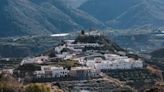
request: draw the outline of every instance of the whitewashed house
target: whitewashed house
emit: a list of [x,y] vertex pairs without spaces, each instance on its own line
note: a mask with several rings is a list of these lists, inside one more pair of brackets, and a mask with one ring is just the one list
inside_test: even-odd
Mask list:
[[73,43],[74,42],[76,41],[74,40],[65,40],[65,42],[64,40],[65,44],[69,45]]
[[69,70],[65,69],[62,67],[53,67],[52,70],[52,77],[64,77],[68,76]]
[[92,31],[85,33],[85,35],[92,36],[100,36],[104,34],[96,30],[92,30]]
[[105,59],[103,59],[100,57],[95,57],[94,59],[90,59],[86,60],[86,65],[89,67],[102,70],[107,69],[111,70],[116,69],[128,69],[139,68],[143,68],[143,61],[141,59],[137,60],[130,58],[129,58],[125,56],[121,56],[113,54],[106,54],[104,55]]
[[55,47],[55,51],[58,53],[60,53],[65,47],[66,49],[66,45],[62,45]]
[[49,58],[48,56],[40,56],[38,57],[30,58],[26,58],[22,60],[21,65],[28,64],[42,64],[46,62],[48,62]]
[[143,61],[140,59],[139,59],[135,61],[132,66],[134,67],[132,68],[141,68],[145,65],[143,65]]
[[45,71],[35,71],[34,74],[36,78],[45,78],[46,76],[46,75]]
[[41,66],[41,71],[35,71],[35,73],[33,74],[35,74],[37,78],[55,78],[66,77],[68,75],[69,71],[70,70],[65,69],[62,67],[46,66]]
[[73,69],[72,67],[69,73],[69,74],[71,77],[75,77],[79,79],[92,78],[100,77],[100,70],[94,69],[90,67],[73,67]]

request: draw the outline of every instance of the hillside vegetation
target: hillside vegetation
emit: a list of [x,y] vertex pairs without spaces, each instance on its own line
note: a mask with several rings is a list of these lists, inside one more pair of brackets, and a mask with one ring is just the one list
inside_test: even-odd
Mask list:
[[151,53],[152,57],[155,58],[164,58],[164,48],[163,48],[156,50],[152,52]]
[[156,28],[161,27],[164,25],[164,1],[162,0],[87,0],[89,1],[80,6],[80,10],[81,9],[98,19],[106,23],[106,25],[107,25],[113,28],[120,29],[138,28],[141,27],[150,27],[152,26]]
[[0,3],[0,29],[0,36],[6,36],[25,35],[37,35],[35,34],[43,35],[60,32],[69,32],[76,31],[82,28],[88,28],[92,27],[99,28],[104,27],[103,23],[102,23],[95,18],[84,12],[78,9],[69,7],[59,0],[1,0]]

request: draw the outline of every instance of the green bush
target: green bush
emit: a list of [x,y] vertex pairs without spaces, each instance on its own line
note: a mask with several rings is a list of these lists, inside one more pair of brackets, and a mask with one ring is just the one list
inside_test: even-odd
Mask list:
[[29,85],[25,88],[25,92],[51,92],[50,87],[49,87],[46,85],[45,84],[41,84],[35,83],[36,84],[31,84]]

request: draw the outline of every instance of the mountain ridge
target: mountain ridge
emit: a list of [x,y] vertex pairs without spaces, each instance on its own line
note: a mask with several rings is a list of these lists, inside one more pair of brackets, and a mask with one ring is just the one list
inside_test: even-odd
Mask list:
[[164,26],[164,1],[160,0],[123,0],[102,0],[104,1],[96,0],[79,0],[81,1],[75,0],[21,0],[1,0],[0,3],[0,36],[2,37],[32,35],[48,35],[54,33],[71,32],[78,31],[82,29],[88,29],[92,28],[101,30],[110,28],[115,29],[123,30],[125,29],[148,28],[153,29],[151,28],[159,29],[159,28]]
[[164,26],[164,1],[160,0],[122,0],[103,0],[103,2],[99,0],[90,0],[79,7],[81,9],[90,14],[102,21],[104,21],[106,25],[112,28],[119,29],[125,29],[134,28],[145,27],[145,26],[149,27],[153,26],[158,29],[160,27]]
[[[42,0],[33,2],[35,1],[33,0],[18,0],[14,1],[8,0],[4,1],[4,0],[0,3],[2,5],[0,10],[1,14],[0,13],[1,22],[0,31],[1,29],[0,35],[3,36],[17,35],[16,33],[24,35],[42,35],[55,33],[60,32],[65,32],[76,31],[81,29],[86,28],[86,25],[85,24],[87,23],[91,25],[88,25],[87,28],[90,26],[91,27],[97,27],[103,26],[103,23],[102,23],[95,18],[91,16],[84,12],[80,11],[80,10],[65,6],[66,5],[61,6],[66,10],[62,10],[59,5],[62,5],[60,1],[59,3],[58,0],[48,0],[46,1]],[[73,18],[76,17],[76,19]],[[6,14],[8,15],[3,15]]]

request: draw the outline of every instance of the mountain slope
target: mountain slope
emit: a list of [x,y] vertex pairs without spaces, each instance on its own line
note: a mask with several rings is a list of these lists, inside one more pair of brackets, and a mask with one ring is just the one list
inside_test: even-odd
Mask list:
[[151,1],[145,0],[145,1],[130,8],[115,19],[111,21],[108,21],[107,23],[115,28],[121,28],[138,27],[147,26],[162,27],[164,24],[164,20],[163,16],[164,14],[163,10],[157,10],[160,8],[160,4],[159,3],[155,1],[153,3],[153,0]]
[[[82,11],[78,9],[71,9],[68,7],[64,7],[65,5],[65,3],[59,0],[51,0],[55,3],[52,3],[56,6],[66,14],[72,18],[72,20],[73,20],[77,23],[81,25],[83,25],[84,28],[93,28],[91,27],[96,28],[103,28],[106,26],[104,24],[95,18],[89,15],[83,11]],[[84,20],[86,21],[83,21]]]
[[12,22],[10,22],[14,20],[13,19],[9,13],[7,11],[7,7],[5,7],[9,5],[7,1],[5,0],[0,0],[0,35],[6,36],[9,35],[7,36],[12,36],[12,34],[20,35],[21,34],[25,34],[23,32],[19,32],[18,30],[18,26],[17,28],[16,25]]
[[89,0],[59,0],[63,2],[68,6],[69,6],[73,8],[78,8],[79,6]]
[[122,14],[122,12],[126,11],[129,7],[133,7],[132,6],[137,4],[138,3],[140,2],[137,0],[88,0],[88,1],[81,5],[80,8],[81,9],[87,12],[100,20],[106,22],[104,21],[110,20],[115,18],[121,14]]
[[[57,0],[1,0],[0,3],[0,18],[1,22],[0,29],[0,36],[6,36],[15,35],[19,35],[19,34],[23,35],[44,34],[49,34],[57,32],[65,32],[79,30],[87,27],[84,24],[88,23],[90,27],[95,27],[99,26],[99,27],[103,26],[103,23],[90,16],[86,13],[74,8],[68,7]],[[68,9],[66,10],[61,10],[63,9]],[[69,14],[67,13],[64,12],[69,12]]]
[[84,4],[79,8],[85,11],[94,16],[102,21],[106,22],[107,25],[113,28],[123,29],[140,27],[149,26],[160,27],[164,26],[164,1],[162,0],[103,0],[103,2],[99,0],[90,0]]
[[164,48],[162,48],[157,50],[156,50],[150,53],[151,54],[153,58],[164,58]]

